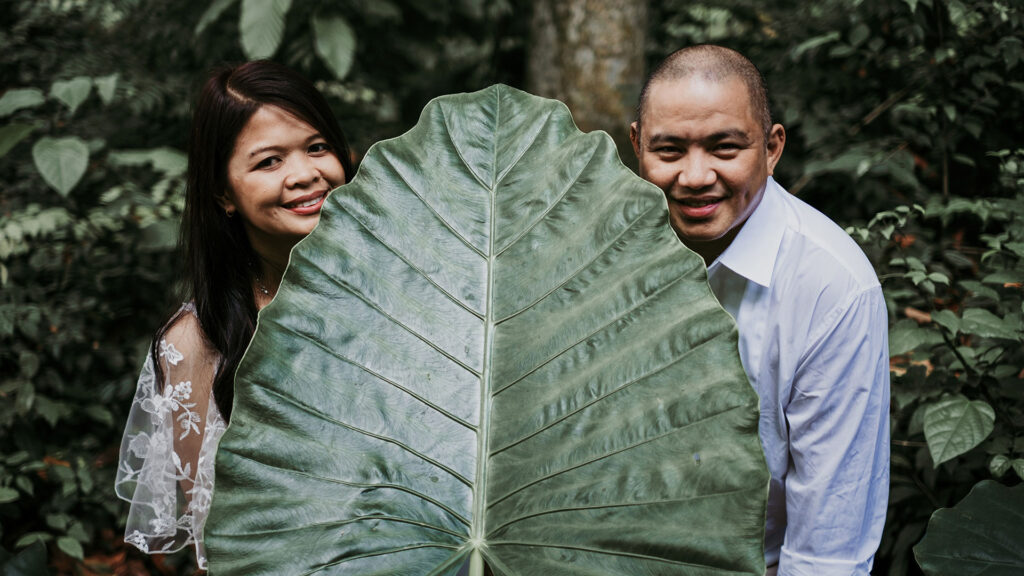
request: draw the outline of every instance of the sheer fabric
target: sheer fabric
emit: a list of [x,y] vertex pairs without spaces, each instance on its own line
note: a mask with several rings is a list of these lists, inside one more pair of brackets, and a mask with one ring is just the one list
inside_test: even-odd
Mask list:
[[158,383],[152,355],[148,355],[140,375],[121,446],[115,488],[117,496],[131,503],[124,540],[147,553],[171,553],[188,546],[194,546],[199,568],[207,568],[202,538],[202,530],[209,511],[214,479],[214,460],[217,444],[227,426],[213,399],[212,384],[220,363],[220,357],[206,342],[191,304],[185,304],[158,345],[158,357],[163,373],[163,380]]

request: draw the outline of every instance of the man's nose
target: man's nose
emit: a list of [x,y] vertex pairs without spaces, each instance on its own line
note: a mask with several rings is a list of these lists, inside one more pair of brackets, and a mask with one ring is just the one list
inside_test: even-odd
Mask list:
[[698,190],[706,188],[714,184],[717,178],[717,175],[711,163],[705,154],[695,153],[690,153],[679,160],[679,171],[677,175],[677,182],[679,186],[684,188]]

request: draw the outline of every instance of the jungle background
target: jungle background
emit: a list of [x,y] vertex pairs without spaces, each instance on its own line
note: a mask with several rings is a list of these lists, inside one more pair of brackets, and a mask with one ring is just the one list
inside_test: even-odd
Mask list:
[[[874,574],[939,573],[913,556],[934,511],[960,503],[975,486],[1016,489],[1024,475],[1024,221],[1024,6],[1017,0],[634,1],[588,0],[343,0],[327,3],[308,0],[1,0],[0,5],[0,434],[0,566],[6,574],[173,574],[194,572],[192,554],[147,557],[121,541],[126,508],[112,493],[120,436],[149,340],[162,317],[177,305],[175,288],[180,269],[174,250],[183,199],[184,154],[191,104],[206,71],[215,64],[268,56],[297,68],[316,81],[334,108],[358,158],[377,140],[399,135],[414,124],[423,105],[433,96],[479,89],[500,82],[566,101],[582,129],[604,129],[616,139],[625,164],[636,166],[626,136],[643,75],[664,56],[680,46],[711,41],[740,50],[757,63],[767,78],[774,117],[788,128],[788,144],[775,178],[848,229],[875,264],[889,303],[892,365],[892,479],[888,519]],[[1009,566],[1021,566],[1022,528],[1004,507],[968,515],[970,525],[954,543],[969,547],[991,537],[1019,543]]]

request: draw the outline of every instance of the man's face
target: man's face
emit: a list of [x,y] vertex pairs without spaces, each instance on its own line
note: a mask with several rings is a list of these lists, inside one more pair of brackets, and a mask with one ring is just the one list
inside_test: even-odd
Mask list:
[[734,77],[715,82],[692,76],[683,79],[658,81],[650,87],[641,127],[635,122],[631,127],[630,137],[639,160],[640,175],[661,188],[668,198],[671,224],[683,243],[710,262],[724,251],[759,202],[768,176],[772,174],[784,146],[785,134],[781,125],[774,125],[766,142],[762,126],[755,118],[746,86],[741,79]]

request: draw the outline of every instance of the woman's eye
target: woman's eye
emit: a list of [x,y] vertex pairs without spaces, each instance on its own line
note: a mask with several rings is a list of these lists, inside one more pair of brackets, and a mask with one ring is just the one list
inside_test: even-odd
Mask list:
[[277,164],[280,160],[276,157],[269,157],[260,161],[256,166],[257,169],[264,168],[268,168],[273,166]]
[[330,147],[327,143],[323,142],[318,142],[320,143],[315,143],[310,146],[308,151],[313,154],[326,152],[330,152]]

